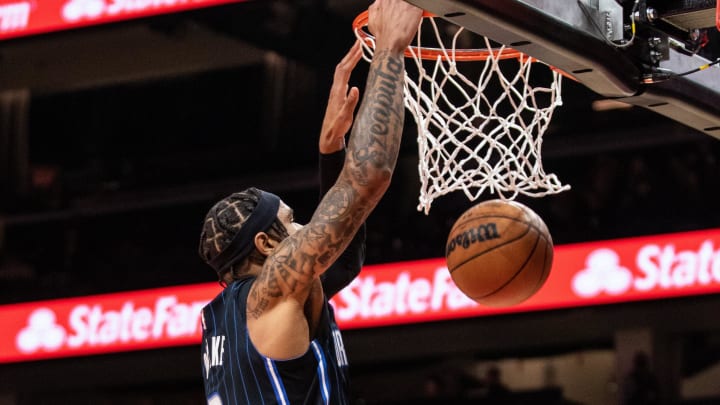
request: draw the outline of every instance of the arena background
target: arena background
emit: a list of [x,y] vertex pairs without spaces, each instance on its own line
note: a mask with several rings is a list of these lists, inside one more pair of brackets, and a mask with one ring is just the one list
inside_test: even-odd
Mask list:
[[[253,184],[279,193],[304,223],[317,202],[317,139],[334,66],[353,42],[350,21],[369,4],[363,1],[305,0],[301,1],[249,1],[8,39],[0,43],[0,305],[213,281],[215,275],[197,257],[198,235],[204,214],[217,198]],[[518,400],[596,404],[617,403],[623,365],[637,348],[648,350],[662,385],[662,403],[720,403],[720,328],[717,323],[718,295],[690,297],[346,331],[345,338],[358,403],[393,403],[418,399],[430,376],[441,376],[456,388],[479,389],[486,370],[495,364]],[[557,245],[720,227],[720,141],[640,108],[601,109],[594,94],[568,79],[564,84],[564,105],[557,110],[543,148],[546,168],[572,186],[572,191],[540,199],[520,198],[544,218]],[[0,404],[78,403],[101,404],[203,404],[199,347],[184,347],[0,365]],[[445,238],[456,217],[471,205],[462,194],[438,198],[428,216],[416,211],[418,188],[415,128],[409,115],[394,183],[368,222],[368,264],[442,257]],[[720,56],[720,37],[712,30],[706,53]],[[368,67],[362,61],[351,81],[362,88]]]

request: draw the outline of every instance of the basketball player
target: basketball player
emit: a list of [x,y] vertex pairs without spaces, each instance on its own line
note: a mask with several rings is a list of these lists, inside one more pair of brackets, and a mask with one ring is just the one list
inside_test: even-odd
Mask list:
[[[271,193],[253,189],[234,194],[215,205],[207,215],[201,238],[200,254],[215,269],[226,288],[203,311],[202,364],[208,404],[349,404],[347,359],[327,296],[336,291],[324,291],[321,277],[341,256],[387,189],[397,160],[404,118],[403,94],[404,52],[416,32],[423,11],[400,0],[378,0],[370,7],[369,28],[376,38],[376,50],[370,67],[365,93],[347,147],[347,154],[336,182],[327,192],[307,225],[302,226],[294,222],[292,209]],[[347,109],[334,107],[332,92],[323,128],[341,129]],[[342,97],[344,104],[353,106],[356,90],[352,89]],[[337,270],[342,274],[343,268],[333,268],[326,280],[326,284],[345,284],[330,281]],[[351,61],[357,59],[356,48],[346,57]],[[357,246],[350,246],[349,253],[358,252]],[[338,139],[331,142],[342,147]]]

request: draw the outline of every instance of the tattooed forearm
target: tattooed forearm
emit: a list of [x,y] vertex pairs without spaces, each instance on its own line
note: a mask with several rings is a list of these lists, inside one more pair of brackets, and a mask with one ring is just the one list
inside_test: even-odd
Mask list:
[[403,94],[404,62],[403,55],[385,51],[375,53],[367,81],[367,92],[359,111],[357,121],[353,129],[349,144],[350,157],[356,165],[357,172],[353,172],[361,184],[365,181],[365,177],[371,168],[393,168],[398,154],[404,117]]

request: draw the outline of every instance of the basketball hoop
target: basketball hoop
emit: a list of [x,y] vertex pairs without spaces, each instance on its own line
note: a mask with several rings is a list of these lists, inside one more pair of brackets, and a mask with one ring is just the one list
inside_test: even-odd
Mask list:
[[[562,104],[560,95],[562,73],[516,50],[503,46],[494,46],[489,39],[453,25],[447,30],[457,30],[444,40],[436,17],[426,11],[415,41],[404,53],[416,63],[406,67],[404,104],[412,114],[418,127],[419,169],[421,184],[418,209],[428,213],[435,198],[461,189],[470,200],[475,200],[485,191],[497,194],[501,199],[512,200],[520,194],[537,197],[553,194],[569,189],[568,185],[562,185],[554,174],[546,174],[542,166],[541,154],[542,138],[556,107]],[[368,15],[366,10],[353,21],[354,34],[362,41],[365,60],[371,61],[375,44],[374,37],[367,31]],[[544,67],[546,79],[542,84],[535,83],[538,69],[532,69],[536,64]],[[469,32],[474,47],[459,46]],[[429,38],[423,36],[423,26],[431,25]]]

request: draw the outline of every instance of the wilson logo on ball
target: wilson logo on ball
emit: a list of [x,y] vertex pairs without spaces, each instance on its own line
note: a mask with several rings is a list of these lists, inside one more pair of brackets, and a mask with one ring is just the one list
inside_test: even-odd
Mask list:
[[497,227],[495,223],[489,223],[485,224],[482,224],[475,228],[472,228],[459,234],[448,243],[446,251],[446,255],[452,252],[460,245],[463,249],[467,249],[473,243],[496,239],[500,238],[501,236],[498,231]]
[[524,301],[537,292],[547,279],[551,268],[553,256],[553,247],[552,240],[546,225],[536,213],[521,203],[496,199],[482,202],[468,209],[460,216],[451,229],[446,242],[446,259],[448,270],[457,287],[467,296],[479,304],[498,307],[504,307],[517,304]]

